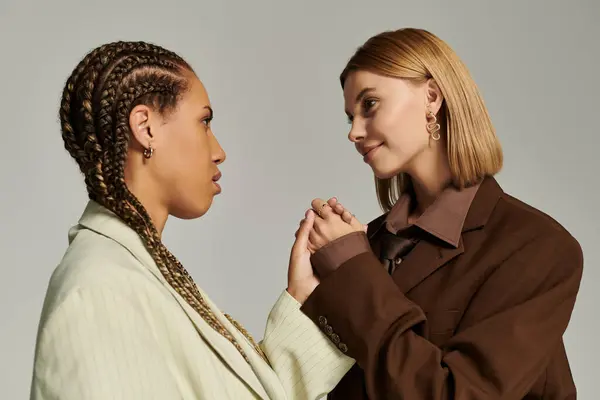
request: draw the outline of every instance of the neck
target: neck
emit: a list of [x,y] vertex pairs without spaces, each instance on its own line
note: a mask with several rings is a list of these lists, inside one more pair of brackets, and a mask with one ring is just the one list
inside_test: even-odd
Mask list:
[[169,214],[167,208],[162,201],[158,193],[161,193],[154,186],[151,179],[146,176],[142,169],[125,168],[125,182],[127,187],[143,206],[149,215],[152,223],[161,237]]
[[435,152],[427,153],[422,154],[421,158],[416,161],[408,174],[411,179],[415,195],[416,204],[415,213],[420,215],[435,201],[440,194],[452,181],[452,177],[447,157],[445,153],[438,153],[436,156]]

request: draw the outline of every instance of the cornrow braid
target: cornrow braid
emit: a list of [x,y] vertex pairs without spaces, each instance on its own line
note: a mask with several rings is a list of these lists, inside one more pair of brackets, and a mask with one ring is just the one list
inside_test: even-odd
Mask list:
[[[127,187],[124,176],[128,145],[131,135],[129,124],[129,116],[133,108],[141,103],[150,106],[164,114],[174,109],[181,96],[188,88],[188,83],[182,72],[186,70],[193,72],[192,68],[179,56],[159,46],[143,42],[121,42],[107,43],[88,53],[79,63],[65,84],[59,113],[63,140],[66,149],[75,160],[84,176],[89,198],[108,208],[118,216],[140,236],[165,280],[213,329],[230,341],[248,362],[250,361],[238,342],[213,313],[191,276],[175,256],[166,248],[146,209]],[[269,362],[260,347],[239,323],[226,314],[226,318],[243,334],[262,358]]]

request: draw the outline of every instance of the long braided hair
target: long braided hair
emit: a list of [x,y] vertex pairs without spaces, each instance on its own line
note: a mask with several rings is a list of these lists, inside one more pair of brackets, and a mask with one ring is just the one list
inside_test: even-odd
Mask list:
[[[143,42],[125,42],[121,41],[103,45],[90,52],[81,60],[65,84],[60,109],[61,129],[65,147],[77,163],[84,176],[89,198],[105,207],[114,213],[139,234],[165,280],[209,325],[232,343],[248,362],[247,356],[237,341],[213,313],[185,268],[165,246],[146,209],[127,187],[124,178],[124,170],[131,131],[129,125],[130,112],[136,106],[142,104],[147,105],[164,114],[174,109],[182,95],[188,90],[189,84],[183,73],[193,71],[189,64],[176,54],[156,45]],[[263,359],[267,360],[261,349],[244,328],[230,317],[225,315],[249,341]]]

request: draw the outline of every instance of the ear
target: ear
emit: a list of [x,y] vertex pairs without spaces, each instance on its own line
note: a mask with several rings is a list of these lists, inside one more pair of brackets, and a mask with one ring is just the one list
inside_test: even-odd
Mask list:
[[132,142],[136,142],[136,148],[138,144],[144,149],[148,149],[153,143],[153,137],[151,131],[150,123],[152,111],[147,105],[137,105],[130,113],[129,123],[132,134]]
[[426,105],[428,109],[435,114],[438,113],[442,105],[443,100],[443,96],[441,91],[436,81],[432,78],[426,82],[426,99],[427,103]]

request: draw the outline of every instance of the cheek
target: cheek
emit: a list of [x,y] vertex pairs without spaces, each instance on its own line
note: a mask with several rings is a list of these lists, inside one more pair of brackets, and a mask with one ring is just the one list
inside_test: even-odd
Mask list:
[[393,150],[401,153],[408,154],[418,151],[428,143],[427,133],[425,128],[426,124],[425,118],[422,114],[422,110],[411,102],[404,103],[406,104],[401,104],[385,113],[377,116],[374,126],[381,134],[389,147]]
[[170,165],[166,166],[165,171],[169,171],[170,178],[174,182],[181,186],[188,186],[194,184],[200,180],[206,180],[206,175],[209,171],[207,166],[210,162],[210,157],[208,149],[208,142],[204,133],[193,129],[185,130],[181,130],[172,136],[169,145],[169,158],[165,161]]
[[186,149],[181,149],[186,153],[187,175],[194,177],[196,181],[202,180],[206,180],[206,175],[210,173],[211,161],[209,147],[209,143],[207,139],[207,135],[203,132],[199,132],[189,141],[188,141]]

